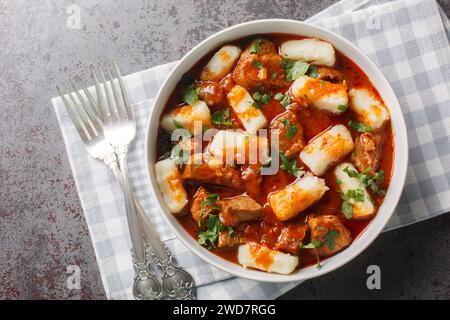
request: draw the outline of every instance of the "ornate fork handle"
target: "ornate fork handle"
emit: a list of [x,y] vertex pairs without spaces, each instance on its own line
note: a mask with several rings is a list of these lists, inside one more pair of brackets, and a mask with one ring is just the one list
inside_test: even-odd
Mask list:
[[119,184],[124,192],[127,209],[127,216],[131,239],[132,239],[132,247],[131,254],[133,267],[135,271],[135,274],[133,286],[133,296],[138,300],[152,299],[151,300],[162,298],[163,293],[162,287],[155,274],[150,267],[151,256],[151,252],[147,246],[144,243],[138,221],[134,199],[129,182],[122,179],[121,172],[117,163],[117,158],[116,153],[112,152],[103,157],[104,162],[112,171]]
[[175,258],[164,244],[165,254],[167,258],[161,259],[156,255],[152,251],[152,256],[158,266],[162,272],[163,280],[163,289],[168,296],[173,299],[180,300],[192,300],[196,299],[194,286],[194,282],[192,278],[177,262]]
[[138,300],[156,300],[161,298],[163,294],[162,287],[156,277],[156,274],[152,270],[150,266],[151,256],[150,250],[146,246],[146,258],[145,262],[139,262],[136,258],[132,249],[131,251],[132,261],[135,272],[134,282],[133,287],[133,296]]
[[[179,265],[174,257],[166,246],[162,242],[159,238],[140,204],[133,195],[140,226],[142,230],[152,256],[162,273],[163,282],[162,285],[164,292],[172,299],[187,300],[191,300],[195,299],[195,295],[194,282],[191,276]],[[119,159],[121,171],[124,180],[128,179],[130,181],[126,162],[128,145],[117,145],[114,149]]]

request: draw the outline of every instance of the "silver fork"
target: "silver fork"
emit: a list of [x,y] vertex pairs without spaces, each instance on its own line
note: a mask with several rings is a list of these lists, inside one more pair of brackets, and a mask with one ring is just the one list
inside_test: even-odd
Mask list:
[[135,275],[133,287],[133,294],[136,299],[159,299],[162,295],[162,287],[150,267],[150,260],[151,252],[146,250],[136,215],[134,201],[129,182],[123,179],[117,162],[117,158],[113,147],[109,144],[105,138],[102,122],[97,111],[89,98],[85,99],[72,81],[73,92],[68,95],[71,102],[70,104],[58,86],[57,90],[76,128],[90,155],[93,157],[103,161],[112,171],[124,192],[125,196],[127,219],[132,245],[131,253]]
[[[95,85],[97,94],[97,105],[84,85],[80,82],[83,90],[92,104],[98,106],[98,111],[103,119],[103,126],[106,140],[113,146],[119,160],[121,172],[123,176],[123,180],[130,182],[127,165],[127,159],[128,145],[133,141],[136,131],[136,127],[133,109],[117,63],[113,60],[114,71],[118,79],[114,79],[108,65],[104,66],[105,72],[99,67],[99,77],[95,68],[91,64],[91,70]],[[175,258],[159,238],[157,234],[139,202],[135,198],[131,189],[131,191],[137,210],[139,223],[145,239],[152,256],[162,275],[162,285],[164,292],[169,298],[176,299],[195,299],[195,293],[194,282],[192,278],[177,262]]]

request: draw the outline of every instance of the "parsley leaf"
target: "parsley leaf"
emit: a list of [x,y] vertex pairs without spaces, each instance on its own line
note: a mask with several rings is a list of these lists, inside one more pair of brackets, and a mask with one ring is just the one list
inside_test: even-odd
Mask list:
[[287,128],[287,135],[286,135],[288,139],[292,139],[294,137],[298,130],[296,125],[292,125],[290,121],[287,119],[283,119],[282,122]]
[[286,109],[290,104],[290,98],[288,94],[277,93],[274,98],[279,101],[280,101],[281,105]]
[[253,61],[252,64],[252,65],[258,69],[262,69],[264,66],[262,62],[257,61]]
[[271,79],[276,79],[277,77],[277,72],[273,72],[271,77],[273,78]]
[[282,163],[280,167],[281,169],[286,171],[298,178],[299,177],[303,176],[303,175],[305,172],[302,167],[298,168],[297,165],[295,158],[290,161],[284,154],[280,152],[280,156]]
[[368,184],[373,192],[378,195],[383,195],[387,192],[383,189],[379,188],[379,184],[384,181],[385,176],[383,170],[379,170],[381,171],[376,172],[374,176],[368,181]]
[[354,177],[358,177],[358,173],[354,170],[350,169],[351,168],[347,166],[347,167],[342,170],[346,173],[347,173],[348,176],[353,178]]
[[348,124],[350,127],[359,132],[363,133],[372,131],[372,128],[362,123],[351,120],[350,120]]
[[189,85],[191,86],[188,86],[184,94],[183,99],[184,102],[192,106],[193,105],[198,101],[198,95],[195,89],[194,85]]
[[253,41],[249,49],[249,52],[252,54],[259,54],[260,52],[260,45],[263,40],[261,39],[257,39]]
[[343,171],[346,172],[349,177],[351,177],[358,178],[364,186],[365,187],[370,187],[370,188],[375,194],[380,195],[384,195],[386,191],[380,188],[379,189],[379,184],[384,181],[384,172],[385,171],[381,170],[372,175],[370,174],[371,168],[367,168],[367,169],[360,173],[358,173],[354,170],[350,169],[350,167],[346,167]]
[[353,211],[352,204],[348,201],[343,201],[341,208],[341,212],[343,213],[347,220],[352,218]]
[[253,95],[253,99],[256,101],[253,103],[253,107],[260,109],[263,105],[268,103],[269,102],[271,97],[271,93],[263,93],[259,91],[255,91]]
[[277,93],[276,95],[275,93],[274,99],[279,100],[277,101],[282,101],[284,99],[285,95],[282,93]]
[[316,256],[317,261],[316,268],[319,269],[322,267],[320,261],[320,259],[317,252],[317,248],[321,247],[322,245],[323,244],[319,241],[313,238],[309,244],[303,245],[301,242],[300,247],[300,249],[313,249]]
[[222,113],[219,111],[214,112],[211,117],[212,123],[217,125],[232,126],[233,124],[233,119],[230,119],[230,112],[229,108],[226,108]]
[[341,194],[341,198],[345,201],[352,202],[364,202],[365,197],[364,194],[364,190],[362,189],[349,189],[351,190],[347,190],[345,193]]
[[316,66],[312,66],[312,64],[309,68],[307,73],[309,77],[314,78],[316,78],[319,74],[318,67]]
[[176,129],[182,129],[183,127],[184,126],[180,123],[182,122],[180,122],[175,119],[173,119],[173,123]]
[[219,232],[223,230],[225,228],[224,227],[220,221],[219,216],[217,215],[208,215],[208,217],[205,223],[206,229],[205,231],[200,231],[198,234],[198,242],[199,244],[204,246],[209,249],[215,248],[215,244],[218,238]]
[[284,70],[286,74],[286,80],[288,81],[292,81],[298,79],[300,76],[305,75],[308,70],[310,65],[307,62],[303,61],[295,61],[288,59],[284,59],[281,64],[281,66]]
[[220,196],[218,194],[214,193],[209,193],[205,199],[203,200],[205,204],[211,206],[215,204],[220,198]]
[[348,105],[341,104],[337,106],[337,109],[342,112],[344,112],[348,109]]
[[326,245],[331,251],[335,250],[335,241],[338,236],[339,236],[339,232],[336,230],[329,230],[327,233],[323,242],[323,245]]

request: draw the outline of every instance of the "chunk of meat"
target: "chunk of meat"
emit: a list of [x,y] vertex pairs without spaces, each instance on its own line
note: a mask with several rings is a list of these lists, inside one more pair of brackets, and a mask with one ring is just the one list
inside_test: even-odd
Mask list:
[[220,83],[223,87],[226,92],[229,92],[234,87],[235,83],[234,84],[232,73],[230,73],[221,79]]
[[199,225],[204,226],[207,218],[209,214],[210,214],[218,208],[216,204],[210,205],[205,201],[207,198],[209,193],[204,187],[200,187],[194,196],[192,202],[191,209],[191,214],[194,221],[196,221]]
[[259,53],[251,53],[249,49],[245,50],[241,55],[233,72],[233,79],[235,83],[244,87],[249,90],[262,86],[267,89],[270,88],[278,88],[286,86],[287,84],[284,71],[281,67],[282,57],[277,52],[275,46],[270,41],[262,40],[259,46],[260,50]]
[[211,82],[198,82],[195,86],[198,95],[200,100],[204,101],[208,106],[223,106],[226,102],[226,97],[224,88],[221,83]]
[[232,247],[238,245],[244,244],[248,241],[247,240],[245,236],[242,232],[237,231],[233,231],[230,235],[230,232],[226,231],[221,231],[220,233],[219,231],[218,242],[218,246],[219,248]]
[[261,220],[262,216],[262,206],[257,202],[248,196],[244,195],[234,197],[218,201],[221,208],[219,216],[220,220],[224,226],[236,226],[241,222]]
[[[272,120],[269,126],[271,140],[276,129],[278,130],[279,136],[279,151],[283,153],[288,157],[290,157],[301,152],[305,145],[303,134],[303,129],[297,118],[296,114],[289,110],[278,116]],[[272,146],[272,140],[271,143]]]
[[383,142],[383,138],[382,134],[378,133],[363,133],[356,139],[355,148],[351,155],[350,160],[353,162],[360,172],[370,169],[370,172],[375,172],[377,169],[379,164]]
[[227,165],[222,162],[212,158],[205,161],[203,154],[193,154],[187,162],[183,171],[182,177],[183,179],[201,183],[213,184],[228,187],[239,191],[243,189],[243,184],[238,170],[231,165]]
[[298,251],[301,244],[305,236],[307,229],[307,225],[296,225],[292,224],[285,227],[282,231],[275,246],[275,249],[287,252],[295,255]]
[[262,177],[260,173],[261,164],[253,164],[247,165],[242,166],[241,177],[244,182],[245,188],[246,193],[251,197],[256,199],[260,196],[261,192]]
[[314,217],[308,219],[308,225],[311,231],[311,238],[319,241],[323,244],[317,250],[318,255],[323,257],[331,255],[338,252],[349,245],[352,241],[352,237],[350,232],[343,224],[339,217],[332,215],[325,215]]
[[334,83],[342,83],[344,80],[343,75],[337,70],[333,68],[325,67],[318,67],[318,74],[316,78],[322,80],[323,80]]

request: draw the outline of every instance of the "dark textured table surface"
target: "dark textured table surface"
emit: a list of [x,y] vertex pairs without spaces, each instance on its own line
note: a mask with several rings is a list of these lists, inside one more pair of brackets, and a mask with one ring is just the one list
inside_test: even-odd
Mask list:
[[[88,80],[88,62],[109,57],[118,57],[126,74],[181,58],[190,48],[211,34],[233,24],[256,19],[277,17],[303,20],[336,1],[299,0],[253,1],[237,0],[223,1],[131,0],[127,1],[97,0],[48,1],[44,0],[0,0],[0,129],[0,299],[101,299],[105,297],[94,253],[75,187],[58,124],[49,99],[56,95],[55,85],[66,81],[67,77],[78,74]],[[350,263],[336,271],[317,279],[312,279],[284,295],[283,299],[345,298],[450,298],[450,214],[381,235],[366,251]],[[373,263],[381,267],[381,290],[368,290],[366,268]],[[78,265],[81,269],[81,290],[67,290],[67,265]],[[446,13],[450,14],[450,0],[439,0]],[[80,14],[79,28],[73,18],[77,8]]]

